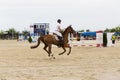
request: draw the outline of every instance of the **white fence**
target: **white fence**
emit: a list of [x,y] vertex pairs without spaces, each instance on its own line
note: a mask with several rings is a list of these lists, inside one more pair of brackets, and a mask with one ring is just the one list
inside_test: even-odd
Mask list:
[[[76,40],[78,39],[73,39],[73,37],[70,38],[69,36],[69,43],[72,47],[75,46],[80,46],[83,47],[81,46],[89,47],[89,46],[93,47],[91,46],[96,47],[102,47],[103,43],[103,33],[97,33],[96,36],[96,40],[86,40],[82,39],[79,41]],[[114,33],[107,33],[107,39],[108,41],[107,46],[113,46],[111,39],[111,38],[113,34]]]

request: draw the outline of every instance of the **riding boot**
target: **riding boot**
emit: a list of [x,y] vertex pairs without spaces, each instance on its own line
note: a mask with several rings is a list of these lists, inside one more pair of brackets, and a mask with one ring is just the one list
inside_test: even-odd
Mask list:
[[61,36],[58,36],[59,41],[58,42],[58,47],[61,47],[63,45],[63,41]]

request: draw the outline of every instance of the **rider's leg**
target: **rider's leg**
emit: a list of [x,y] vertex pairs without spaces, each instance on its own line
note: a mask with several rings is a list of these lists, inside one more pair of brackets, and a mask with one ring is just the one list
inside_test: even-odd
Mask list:
[[58,36],[59,41],[58,41],[60,48],[63,44],[63,40],[61,36]]

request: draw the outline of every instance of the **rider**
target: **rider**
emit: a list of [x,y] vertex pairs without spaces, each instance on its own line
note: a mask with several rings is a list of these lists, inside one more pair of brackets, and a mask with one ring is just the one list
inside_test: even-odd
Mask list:
[[56,30],[54,32],[55,36],[56,34],[59,40],[58,43],[59,41],[59,45],[57,46],[61,46],[63,41],[62,38],[62,36],[61,31],[62,33],[61,24],[61,19],[58,19],[57,22],[58,24]]

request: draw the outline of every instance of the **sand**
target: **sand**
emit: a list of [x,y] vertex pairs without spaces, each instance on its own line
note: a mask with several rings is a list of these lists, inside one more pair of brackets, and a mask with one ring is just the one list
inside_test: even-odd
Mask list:
[[37,43],[33,43],[31,44],[26,41],[17,42],[16,40],[0,40],[0,80],[120,80],[120,45],[119,47],[120,43],[119,41],[116,43],[114,47],[99,48],[97,47],[73,47],[71,53],[68,57],[66,53],[62,55],[59,56],[58,54],[63,51],[61,48],[58,48],[53,46],[52,51],[53,52],[56,59],[49,59],[48,55],[43,49],[43,45],[42,45],[35,49],[30,49],[30,46],[35,44]]

